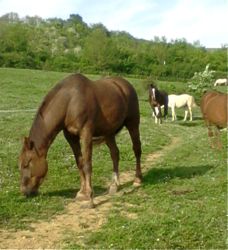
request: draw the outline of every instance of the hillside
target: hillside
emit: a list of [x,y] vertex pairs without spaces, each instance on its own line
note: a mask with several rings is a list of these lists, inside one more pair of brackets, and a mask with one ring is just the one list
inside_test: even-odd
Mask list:
[[170,42],[164,37],[158,37],[154,33],[154,39],[150,41],[135,38],[128,33],[121,31],[109,31],[102,23],[88,25],[79,14],[71,14],[67,20],[55,18],[45,19],[36,16],[32,17],[19,18],[18,14],[14,13],[9,13],[0,17],[0,67],[9,67],[39,69],[62,71],[78,71],[86,73],[93,73],[133,75],[146,77],[151,76],[154,78],[170,80],[183,80],[190,79],[194,73],[202,70],[209,62],[211,69],[216,70],[216,77],[226,77],[226,48],[214,50],[209,50],[201,46],[197,40],[194,44],[187,43],[186,39],[177,39]]

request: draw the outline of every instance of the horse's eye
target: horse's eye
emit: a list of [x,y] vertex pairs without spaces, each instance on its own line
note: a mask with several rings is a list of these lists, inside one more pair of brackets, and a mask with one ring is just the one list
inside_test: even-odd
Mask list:
[[30,160],[24,163],[23,165],[23,169],[25,169],[29,168],[29,167],[31,160],[30,158]]

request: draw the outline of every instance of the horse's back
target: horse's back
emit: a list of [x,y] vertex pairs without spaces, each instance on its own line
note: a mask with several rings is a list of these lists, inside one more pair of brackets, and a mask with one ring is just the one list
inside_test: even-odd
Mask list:
[[194,97],[190,95],[186,94],[176,95],[172,94],[168,96],[168,103],[169,107],[177,107],[177,108],[185,106],[192,106],[194,103]]
[[104,101],[109,102],[113,104],[115,100],[112,100],[119,97],[123,98],[127,102],[131,101],[137,103],[138,101],[137,95],[132,85],[126,80],[120,77],[114,77],[104,78],[94,81],[91,80],[81,74],[72,74],[66,78],[61,81],[58,88],[62,88],[62,92],[68,92],[69,96],[67,97],[75,98],[75,96],[80,97],[80,96],[87,99],[87,95],[90,99],[92,94],[96,98],[98,103]]
[[93,81],[79,74],[73,75],[63,83],[67,86],[65,91],[69,98],[66,113],[65,126],[70,127],[71,131],[80,131],[86,123],[92,124],[95,136],[101,136],[101,135],[114,133],[122,128],[127,120],[132,121],[138,126],[139,122],[139,107],[137,95],[132,85],[124,79],[119,77],[105,78],[99,80]]
[[227,127],[227,122],[228,124],[227,117],[228,119],[227,100],[227,94],[216,92],[208,92],[202,97],[200,106],[203,117],[208,123],[213,124],[219,127]]

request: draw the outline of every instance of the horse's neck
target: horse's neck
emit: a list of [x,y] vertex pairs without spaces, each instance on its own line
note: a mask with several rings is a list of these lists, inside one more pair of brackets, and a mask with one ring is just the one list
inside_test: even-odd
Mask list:
[[36,149],[40,155],[45,155],[46,157],[49,148],[56,136],[59,132],[61,130],[59,127],[58,121],[54,122],[53,122],[50,124],[46,118],[47,117],[42,117],[38,110],[38,112],[36,117],[34,120],[33,124],[31,128],[29,137],[31,141],[33,141],[35,145]]

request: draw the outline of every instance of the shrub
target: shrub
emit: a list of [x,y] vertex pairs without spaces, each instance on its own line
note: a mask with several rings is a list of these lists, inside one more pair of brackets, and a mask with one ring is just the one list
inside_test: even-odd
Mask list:
[[201,94],[211,88],[212,88],[213,83],[214,79],[214,75],[215,71],[211,70],[209,70],[209,65],[210,64],[206,65],[205,70],[202,72],[195,72],[193,77],[192,77],[191,81],[188,85],[189,90],[197,94]]

